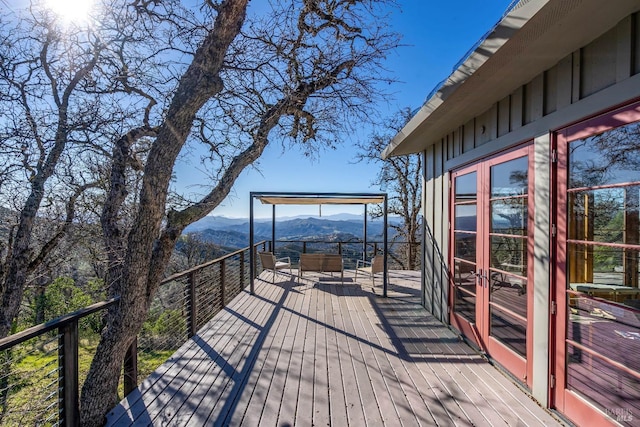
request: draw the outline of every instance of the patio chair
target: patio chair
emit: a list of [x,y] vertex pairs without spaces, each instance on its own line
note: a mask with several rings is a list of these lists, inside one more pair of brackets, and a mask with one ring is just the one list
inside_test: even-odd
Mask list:
[[272,270],[273,274],[272,283],[275,283],[275,279],[277,271],[278,270],[284,269],[288,268],[290,272],[290,276],[292,274],[290,257],[275,258],[272,252],[259,252],[260,259],[263,269]]
[[380,273],[384,271],[384,259],[383,255],[376,255],[371,261],[361,260],[357,260],[356,264],[355,279],[357,282],[357,276],[359,272],[367,274],[371,277],[372,282],[372,286],[375,286],[375,282],[374,278],[376,273]]

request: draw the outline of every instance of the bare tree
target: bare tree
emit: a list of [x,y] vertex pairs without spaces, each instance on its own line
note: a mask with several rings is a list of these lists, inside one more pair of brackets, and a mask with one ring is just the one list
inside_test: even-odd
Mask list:
[[[101,425],[105,413],[115,403],[119,371],[126,351],[140,329],[177,240],[186,226],[206,215],[226,197],[240,172],[258,159],[274,134],[293,142],[305,143],[305,152],[313,152],[318,143],[327,142],[332,130],[345,129],[339,119],[350,112],[362,118],[376,92],[372,86],[376,79],[375,68],[388,50],[395,46],[396,39],[381,31],[383,25],[375,14],[376,3],[347,1],[274,3],[274,13],[262,21],[254,21],[242,32],[247,0],[227,0],[216,5],[214,22],[193,54],[191,63],[180,78],[159,124],[154,127],[146,123],[125,133],[115,145],[111,173],[111,186],[102,216],[102,222],[109,252],[115,254],[108,275],[112,295],[120,295],[120,303],[111,310],[82,393],[81,408],[83,425]],[[204,142],[210,148],[208,157],[213,185],[210,191],[199,200],[191,202],[183,200],[179,210],[167,205],[172,170],[178,156],[189,140]],[[129,227],[123,227],[119,220],[119,210],[127,194],[126,178],[130,148],[141,136],[154,138],[146,157],[137,204],[137,213]],[[157,18],[157,9],[146,3],[145,12]]]
[[172,261],[165,271],[166,274],[172,274],[192,268],[219,257],[228,252],[223,249],[217,244],[202,238],[198,233],[187,233],[180,236],[175,249]]
[[[81,425],[102,425],[105,413],[117,402],[118,378],[126,350],[140,330],[177,240],[186,226],[211,212],[228,194],[240,173],[258,159],[271,140],[279,140],[284,148],[299,147],[304,154],[315,155],[323,147],[332,147],[339,134],[370,116],[372,103],[380,93],[375,84],[383,79],[379,62],[397,45],[397,36],[388,34],[382,1],[325,0],[307,1],[270,1],[267,13],[256,14],[245,24],[248,0],[204,1],[200,10],[191,10],[176,0],[106,2],[94,26],[63,28],[35,1],[24,16],[0,20],[0,100],[4,117],[0,125],[0,193],[6,201],[10,195],[19,217],[9,229],[0,251],[0,288],[3,306],[0,315],[0,337],[9,333],[30,276],[60,242],[81,214],[94,220],[99,215],[107,261],[106,279],[109,295],[121,297],[107,314],[97,351],[81,394]],[[196,198],[173,193],[171,188],[177,156],[202,152],[201,160],[210,174],[210,187]],[[34,232],[38,217],[50,218],[54,232],[39,241]]]
[[[82,392],[81,407],[83,425],[101,425],[105,413],[115,403],[119,372],[126,351],[140,329],[177,240],[186,226],[203,217],[223,201],[240,173],[258,159],[272,138],[303,144],[303,151],[310,154],[334,139],[337,132],[349,126],[349,117],[364,120],[378,91],[373,85],[380,80],[379,63],[390,49],[396,46],[397,38],[384,32],[384,16],[378,15],[379,2],[329,1],[273,2],[273,11],[243,27],[247,0],[227,0],[215,5],[214,23],[204,34],[185,72],[181,75],[158,125],[154,127],[146,124],[128,131],[115,144],[111,174],[111,186],[102,216],[102,223],[110,253],[120,255],[113,258],[108,276],[112,294],[120,296],[120,302],[110,310],[100,343]],[[213,186],[201,199],[193,201],[182,199],[179,206],[168,204],[172,169],[180,152],[196,142],[204,143],[210,153],[202,159],[209,164]],[[119,220],[119,210],[127,194],[126,180],[128,152],[140,135],[154,138],[145,160],[141,186],[137,199],[137,212],[129,227],[123,227]],[[156,6],[146,3],[148,16],[158,17]]]
[[[89,32],[71,31],[64,39],[50,16],[35,11],[28,19],[12,20],[6,17],[0,23],[2,34],[0,43],[0,99],[2,118],[0,125],[0,194],[12,210],[18,213],[16,221],[11,225],[3,244],[0,266],[0,337],[7,336],[17,316],[25,286],[30,276],[56,248],[77,218],[76,204],[98,185],[89,168],[80,165],[97,159],[103,154],[85,143],[93,138],[96,122],[92,120],[100,115],[96,98],[86,91],[104,49],[104,40]],[[38,217],[48,217],[47,233],[37,233]]]
[[[381,158],[382,151],[411,118],[412,114],[410,108],[405,108],[397,113],[385,123],[380,131],[373,134],[366,143],[357,144],[360,151],[356,157],[357,161],[365,161],[380,164],[380,171],[374,183],[390,193],[388,205],[388,214],[398,216],[402,221],[398,224],[391,222],[390,226],[395,232],[392,238],[392,242],[407,242],[403,244],[404,250],[400,257],[396,252],[389,255],[405,269],[413,270],[419,265],[418,258],[418,243],[420,239],[420,219],[422,183],[421,174],[421,159],[420,154],[394,157],[385,160]],[[371,212],[373,217],[379,217],[383,215],[382,210],[378,209]]]

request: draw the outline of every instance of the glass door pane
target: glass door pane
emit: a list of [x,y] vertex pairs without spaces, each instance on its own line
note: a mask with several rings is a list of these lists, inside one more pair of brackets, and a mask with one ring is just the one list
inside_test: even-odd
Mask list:
[[489,335],[524,358],[526,358],[527,322],[527,288],[528,202],[528,155],[507,161],[490,167],[489,234],[488,256],[489,286]]
[[566,182],[566,290],[566,304],[567,320],[565,333],[566,375],[564,382],[566,389],[578,394],[609,415],[616,408],[622,408],[630,414],[640,413],[640,297],[639,263],[640,243],[640,124],[633,123],[568,143],[565,150],[568,163]]
[[528,290],[531,251],[529,247],[531,207],[529,158],[532,152],[532,144],[480,162],[463,170],[452,173],[452,197],[451,215],[452,219],[451,294],[451,324],[515,376],[530,386],[528,354],[531,349],[526,338],[532,329],[532,322],[527,322],[529,314],[528,306],[532,292]]
[[472,172],[467,174],[455,177],[454,182],[455,193],[454,204],[454,250],[453,269],[454,273],[453,284],[453,312],[460,316],[466,321],[473,324],[476,320],[476,306],[477,302],[476,287],[477,245],[477,172]]

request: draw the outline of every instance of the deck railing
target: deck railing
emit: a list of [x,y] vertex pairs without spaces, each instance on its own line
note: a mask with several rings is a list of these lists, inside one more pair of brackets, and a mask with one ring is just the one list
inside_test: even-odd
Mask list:
[[[0,340],[0,425],[78,425],[78,410],[79,392],[93,357],[99,336],[96,327],[88,326],[99,324],[104,311],[119,299],[106,300],[40,325],[35,326]],[[147,320],[125,359],[121,392],[123,397],[138,386],[139,382],[161,365],[183,344],[220,311],[249,284],[249,249],[248,247],[163,279],[151,305]],[[277,256],[291,256],[295,264],[299,258],[299,253],[331,250],[344,256],[346,269],[363,257],[363,242],[293,241],[275,241]],[[368,242],[367,256],[373,256],[382,250],[381,242]],[[255,250],[271,250],[273,242],[262,241],[254,245]],[[389,244],[389,252],[396,252],[405,242]]]
[[[363,241],[339,241],[317,240],[276,240],[274,245],[270,240],[268,244],[269,249],[275,247],[275,253],[278,257],[285,256],[291,257],[293,263],[298,263],[301,253],[325,252],[336,253],[342,255],[345,269],[354,269],[356,265],[356,261],[363,259],[368,260],[374,256],[382,253],[384,249],[384,242],[376,241],[367,242],[365,250]],[[421,242],[388,241],[388,269],[405,269],[409,265],[419,266]],[[407,256],[409,252],[409,247],[414,258],[413,264],[407,262]]]
[[[78,425],[79,392],[95,352],[98,336],[83,324],[88,317],[99,315],[119,299],[106,300],[40,325],[32,327],[0,340],[0,425]],[[137,387],[138,381],[150,374],[249,284],[249,252],[247,247],[183,272],[171,276],[163,280],[152,303],[147,321],[127,355],[124,367],[123,396]],[[265,241],[253,245],[257,250],[266,250]]]

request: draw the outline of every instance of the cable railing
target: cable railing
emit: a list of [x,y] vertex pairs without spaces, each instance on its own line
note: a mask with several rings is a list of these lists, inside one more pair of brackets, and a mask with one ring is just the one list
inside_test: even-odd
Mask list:
[[[41,426],[79,425],[79,393],[94,355],[99,337],[91,328],[83,327],[85,317],[104,315],[104,310],[117,302],[118,298],[99,302],[69,314],[0,339],[0,426],[28,425]],[[248,247],[163,279],[151,304],[147,320],[125,359],[120,392],[123,397],[136,388],[139,382],[160,366],[182,345],[219,312],[249,284],[249,249]],[[254,244],[254,250],[266,250],[265,241]]]
[[78,425],[79,371],[80,353],[85,351],[79,340],[87,335],[80,333],[79,324],[82,319],[95,313],[101,312],[116,302],[117,298],[103,301],[37,326],[32,327],[0,340],[0,425]]
[[[79,393],[96,350],[100,335],[89,324],[99,323],[106,309],[117,302],[118,298],[99,302],[69,314],[9,336],[0,340],[0,425],[42,425],[51,426],[79,424]],[[140,382],[170,358],[180,347],[249,285],[249,248],[247,247],[166,278],[161,283],[150,307],[146,322],[128,352],[124,363],[119,393],[122,398],[135,389]],[[296,265],[300,253],[326,251],[342,254],[345,260],[345,269],[354,268],[355,260],[363,258],[363,242],[307,241],[276,241],[275,248],[278,256],[290,256]],[[394,256],[407,251],[407,242],[389,242],[390,268],[395,269],[393,262]],[[383,250],[382,242],[368,242],[366,256],[373,256]],[[262,241],[254,245],[254,250],[272,250],[273,242]],[[410,243],[411,247],[418,251],[420,243]],[[86,321],[93,316],[92,322]]]
[[[274,245],[271,241],[267,242],[270,250],[275,246],[275,253],[277,257],[284,257],[289,256],[294,264],[298,262],[301,253],[312,253],[317,252],[342,254],[345,269],[355,269],[357,260],[368,260],[374,256],[383,252],[384,244],[380,241],[371,241],[366,243],[366,251],[364,246],[364,242],[360,240],[350,241],[306,240],[276,240]],[[422,242],[388,241],[388,269],[408,269],[410,265],[418,269]],[[413,257],[413,263],[408,262],[409,257]]]

